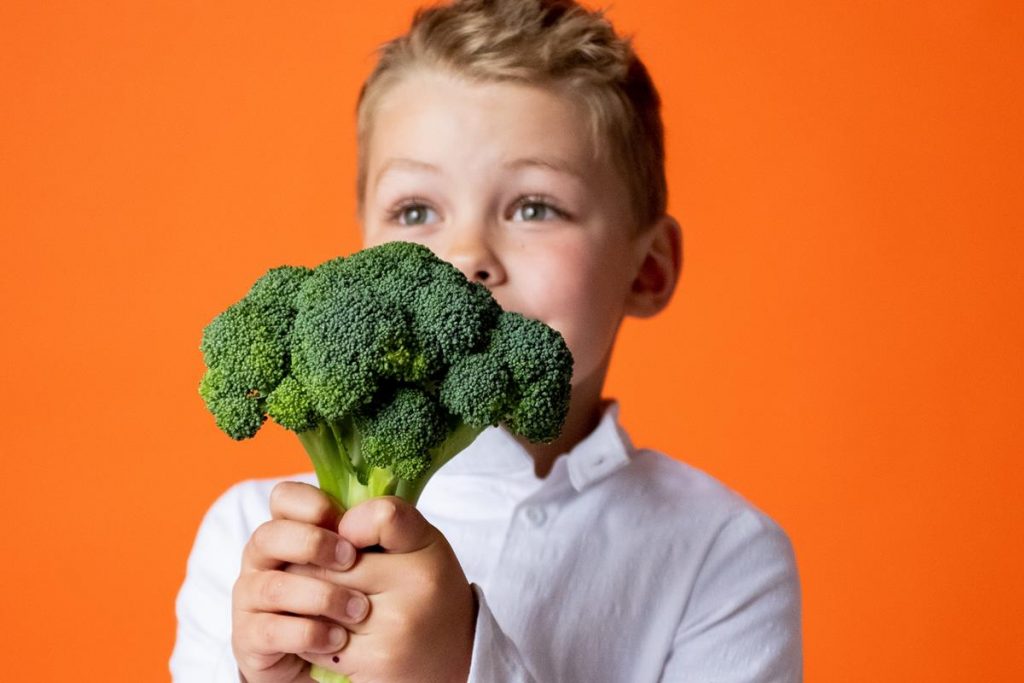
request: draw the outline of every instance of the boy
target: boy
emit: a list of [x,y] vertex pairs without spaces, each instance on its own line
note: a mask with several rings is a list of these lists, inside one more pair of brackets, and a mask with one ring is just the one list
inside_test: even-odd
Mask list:
[[341,512],[303,476],[299,482],[243,482],[218,500],[202,524],[178,603],[179,639],[170,665],[178,681],[307,682],[310,661],[363,681],[768,681],[793,682],[801,680],[800,597],[793,553],[785,533],[768,518],[710,477],[655,452],[635,450],[617,422],[617,406],[600,397],[617,330],[624,316],[650,317],[668,305],[681,268],[681,229],[667,213],[658,95],[640,61],[599,15],[558,0],[467,0],[418,13],[409,34],[388,44],[361,94],[359,109],[359,208],[366,247],[397,239],[421,243],[488,288],[503,307],[543,321],[562,332],[575,360],[571,409],[562,435],[551,445],[517,441],[500,428],[489,429],[431,479],[416,509],[395,498],[375,499]]

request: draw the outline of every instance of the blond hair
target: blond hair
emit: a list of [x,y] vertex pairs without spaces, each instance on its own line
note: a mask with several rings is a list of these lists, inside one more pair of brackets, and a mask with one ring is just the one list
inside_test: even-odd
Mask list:
[[667,189],[664,167],[664,137],[659,96],[646,69],[633,50],[630,39],[618,36],[601,11],[589,11],[572,0],[457,0],[450,4],[418,9],[408,32],[380,46],[377,63],[361,89],[357,109],[358,164],[357,187],[359,210],[362,215],[366,185],[368,147],[376,105],[384,93],[412,69],[425,66],[440,69],[476,81],[508,81],[555,87],[577,99],[588,114],[594,156],[609,160],[619,172],[629,192],[631,207],[638,230],[651,225],[666,213]]

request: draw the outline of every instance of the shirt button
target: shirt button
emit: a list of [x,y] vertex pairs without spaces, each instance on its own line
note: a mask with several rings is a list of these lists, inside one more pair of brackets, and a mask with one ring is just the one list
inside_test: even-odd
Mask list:
[[526,509],[525,513],[526,517],[530,523],[537,527],[543,525],[547,517],[546,513],[540,508],[531,507]]

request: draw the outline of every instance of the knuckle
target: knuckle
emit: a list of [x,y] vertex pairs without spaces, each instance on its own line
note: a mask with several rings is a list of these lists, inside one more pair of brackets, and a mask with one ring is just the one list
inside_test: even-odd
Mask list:
[[246,575],[240,575],[233,585],[231,594],[232,604],[236,607],[241,607],[249,601],[247,599],[250,594],[250,581]]
[[249,631],[242,628],[238,622],[233,625],[231,636],[231,646],[236,658],[240,660],[244,654],[246,654],[252,650],[252,644],[249,637]]
[[290,482],[280,482],[274,486],[270,493],[269,502],[271,510],[275,510],[279,508],[283,499],[287,498]]
[[302,636],[305,650],[310,651],[329,652],[339,648],[330,642],[330,627],[325,623],[312,620],[306,620],[303,625]]
[[262,618],[257,620],[253,625],[253,634],[255,639],[255,643],[258,649],[268,652],[275,651],[280,648],[281,639],[277,631],[274,626],[274,620],[267,618]]
[[391,627],[399,642],[412,642],[417,630],[415,618],[410,614],[405,612],[394,615]]
[[312,498],[310,502],[310,508],[320,519],[325,517],[332,511],[332,505],[330,501],[323,492],[317,490]]
[[428,600],[434,601],[446,598],[450,595],[450,587],[446,585],[444,581],[441,577],[434,575],[427,575],[421,582],[422,589]]
[[304,531],[302,542],[302,558],[308,561],[320,557],[320,551],[323,539],[318,529],[311,527],[307,527]]
[[267,521],[257,527],[251,535],[249,543],[258,555],[266,555],[270,544],[270,540],[273,535],[273,529],[272,522]]
[[395,523],[401,515],[401,508],[393,498],[381,498],[377,504],[377,513],[378,518],[382,524],[390,525]]
[[419,566],[414,567],[410,567],[406,575],[406,585],[412,589],[419,595],[428,599],[445,593],[444,578],[427,567]]
[[263,603],[269,606],[276,606],[280,600],[285,591],[284,580],[282,576],[272,574],[264,577],[259,589],[259,594]]
[[285,570],[289,574],[316,579],[322,581],[330,581],[330,576],[328,571],[318,565],[304,564],[289,564]]
[[333,608],[337,603],[334,593],[331,589],[320,588],[315,591],[312,601],[312,605],[317,614],[323,616],[332,616]]
[[321,634],[322,630],[317,622],[310,620],[304,620],[299,627],[299,637],[302,643],[309,647],[314,647],[322,645],[323,638]]

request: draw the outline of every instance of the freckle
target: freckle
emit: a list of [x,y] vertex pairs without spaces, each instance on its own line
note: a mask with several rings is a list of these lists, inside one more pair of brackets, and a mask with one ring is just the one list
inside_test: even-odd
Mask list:
[[340,660],[341,659],[337,656],[333,656],[332,659],[332,660],[334,663],[338,663]]

